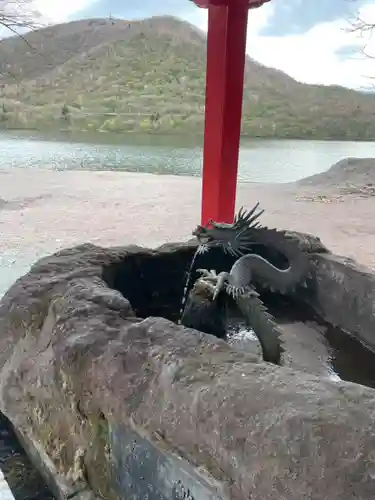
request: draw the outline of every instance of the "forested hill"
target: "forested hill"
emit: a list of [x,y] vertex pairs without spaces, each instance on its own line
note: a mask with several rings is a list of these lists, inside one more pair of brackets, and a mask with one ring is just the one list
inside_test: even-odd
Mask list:
[[[44,129],[53,127],[77,130],[128,131],[160,131],[182,133],[203,131],[206,41],[205,35],[192,25],[172,17],[157,17],[139,21],[104,19],[82,20],[44,28],[26,35],[26,41],[15,37],[5,39],[0,42],[0,65],[2,88],[0,96],[0,126],[5,127],[18,127]],[[301,84],[280,71],[262,66],[249,58],[247,62],[244,104],[243,133],[250,136],[340,139],[375,139],[375,96],[342,88]]]

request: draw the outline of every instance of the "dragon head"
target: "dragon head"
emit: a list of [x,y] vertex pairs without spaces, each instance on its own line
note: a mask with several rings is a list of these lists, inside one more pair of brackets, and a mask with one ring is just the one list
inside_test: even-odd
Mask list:
[[234,256],[241,256],[249,250],[253,242],[250,235],[252,229],[259,228],[259,224],[257,220],[265,210],[258,210],[259,203],[257,203],[253,209],[248,211],[241,208],[235,218],[233,224],[218,223],[211,220],[204,226],[198,225],[196,229],[192,232],[193,236],[197,237],[200,247],[200,251],[203,252],[213,247],[220,247],[226,252]]

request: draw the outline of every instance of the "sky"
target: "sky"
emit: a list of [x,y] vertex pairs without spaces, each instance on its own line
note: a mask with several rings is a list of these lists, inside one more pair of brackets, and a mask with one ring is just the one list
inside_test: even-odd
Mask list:
[[[367,46],[367,52],[375,56],[375,33],[373,41],[368,35],[361,35],[349,31],[350,23],[358,12],[362,19],[375,23],[375,0],[273,0],[258,9],[249,12],[247,53],[254,59],[266,65],[283,71],[299,81],[303,82],[329,85],[334,84],[361,89],[372,88],[375,75],[375,60],[365,57],[362,52],[363,47]],[[61,22],[89,17],[118,17],[128,19],[137,19],[157,15],[173,15],[188,21],[206,31],[207,27],[207,11],[197,8],[190,0],[140,0],[135,2],[131,0],[66,0],[62,1],[44,0],[34,0],[39,11],[53,22]]]

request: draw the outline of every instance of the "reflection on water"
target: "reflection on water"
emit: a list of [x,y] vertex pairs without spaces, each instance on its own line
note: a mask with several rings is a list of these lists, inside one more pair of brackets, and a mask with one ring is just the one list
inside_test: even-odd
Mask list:
[[[29,168],[50,168],[58,170],[73,169],[96,170],[118,170],[164,174],[200,176],[202,163],[202,140],[190,137],[151,135],[140,136],[133,134],[118,135],[114,134],[61,134],[47,137],[26,132],[0,133],[0,170],[14,167]],[[326,170],[333,164],[345,157],[375,157],[375,142],[310,141],[302,140],[272,140],[242,139],[239,163],[239,180],[247,182],[291,182]]]

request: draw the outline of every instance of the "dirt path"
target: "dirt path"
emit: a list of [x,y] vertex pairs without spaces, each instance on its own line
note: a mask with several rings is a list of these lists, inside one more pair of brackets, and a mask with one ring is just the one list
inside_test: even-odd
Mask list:
[[[24,258],[33,259],[62,247],[89,241],[103,245],[124,245],[133,243],[153,246],[167,241],[187,239],[200,219],[201,180],[196,178],[108,172],[67,172],[14,170],[0,173],[0,256],[15,260]],[[375,267],[375,197],[362,197],[358,194],[339,196],[333,187],[325,189],[319,186],[240,184],[238,192],[238,206],[252,207],[258,200],[266,211],[262,218],[262,222],[271,226],[314,233],[333,251],[356,259],[363,264]]]

